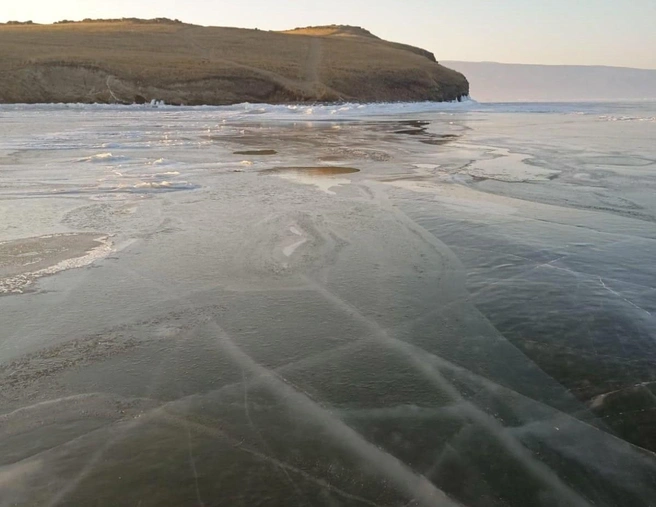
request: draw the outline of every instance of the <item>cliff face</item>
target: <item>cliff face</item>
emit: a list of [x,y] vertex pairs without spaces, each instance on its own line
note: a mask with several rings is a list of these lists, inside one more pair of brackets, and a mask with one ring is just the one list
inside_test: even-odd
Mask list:
[[201,27],[175,22],[144,23],[137,20],[67,23],[48,25],[0,25],[0,103],[78,102],[129,103],[136,101],[156,99],[175,104],[226,104],[242,102],[389,101],[455,100],[469,93],[469,84],[463,75],[438,64],[431,53],[411,46],[381,40],[363,29],[351,27],[318,27],[281,33],[231,28]]

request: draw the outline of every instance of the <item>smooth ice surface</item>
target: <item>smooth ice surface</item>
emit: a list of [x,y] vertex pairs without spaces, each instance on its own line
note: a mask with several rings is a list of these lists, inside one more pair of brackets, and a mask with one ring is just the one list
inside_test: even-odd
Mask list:
[[144,107],[57,105],[0,107],[0,507],[19,505],[194,505],[650,506],[656,496],[656,410],[656,103],[479,104],[471,101],[451,104],[349,104],[316,106]]

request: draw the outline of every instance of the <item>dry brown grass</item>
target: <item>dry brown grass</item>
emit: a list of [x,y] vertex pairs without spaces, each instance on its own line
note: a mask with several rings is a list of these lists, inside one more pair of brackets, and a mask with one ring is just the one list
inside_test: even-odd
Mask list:
[[0,102],[92,102],[133,101],[136,95],[164,100],[171,103],[220,104],[248,101],[280,102],[330,100],[380,101],[385,100],[452,100],[468,92],[467,82],[461,74],[438,65],[418,49],[383,41],[360,29],[339,27],[317,28],[289,33],[230,28],[204,27],[182,24],[148,24],[129,22],[94,22],[50,25],[0,25]]
[[282,33],[297,35],[324,36],[345,36],[349,37],[356,36],[372,38],[380,40],[379,38],[364,28],[345,25],[327,25],[323,26],[300,27],[290,30],[283,31]]

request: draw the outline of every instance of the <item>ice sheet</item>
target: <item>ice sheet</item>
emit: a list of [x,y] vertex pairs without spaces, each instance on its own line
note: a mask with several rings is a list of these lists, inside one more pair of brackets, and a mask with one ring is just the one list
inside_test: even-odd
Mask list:
[[[478,104],[472,101],[458,104],[345,104],[325,106],[238,105],[222,108],[0,105],[0,275],[7,277],[58,267],[31,281],[30,292],[0,297],[0,505],[276,505],[648,505],[656,495],[656,369],[656,199],[656,124],[649,121],[605,121],[612,117],[651,118],[655,104]],[[104,254],[83,257],[98,237]],[[267,157],[242,154],[265,150]]]

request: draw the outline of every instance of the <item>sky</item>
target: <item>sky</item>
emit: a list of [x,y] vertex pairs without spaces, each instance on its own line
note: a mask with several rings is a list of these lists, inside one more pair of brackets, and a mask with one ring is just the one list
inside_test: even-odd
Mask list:
[[16,20],[48,23],[63,19],[139,17],[144,18],[167,17],[195,24],[280,30],[309,25],[346,24],[361,26],[385,39],[415,45],[434,52],[438,60],[489,61],[509,63],[601,65],[656,69],[656,0],[523,0],[332,0],[328,1],[302,0],[21,0],[13,2],[6,1],[0,10],[0,21]]

